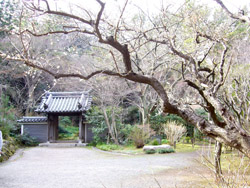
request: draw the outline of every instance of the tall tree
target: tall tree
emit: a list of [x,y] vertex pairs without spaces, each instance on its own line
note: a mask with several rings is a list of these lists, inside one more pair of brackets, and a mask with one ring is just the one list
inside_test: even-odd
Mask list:
[[[66,34],[75,33],[82,34],[86,34],[96,38],[101,47],[105,46],[113,52],[115,59],[113,69],[103,68],[85,75],[73,72],[68,73],[58,72],[48,69],[41,64],[36,63],[32,58],[26,56],[14,58],[23,62],[28,66],[42,70],[54,76],[56,79],[64,77],[76,77],[87,80],[98,74],[103,74],[114,76],[149,85],[154,89],[161,99],[163,103],[162,108],[165,113],[169,113],[176,114],[195,126],[202,132],[213,138],[221,143],[224,143],[241,151],[250,157],[250,137],[249,133],[234,117],[234,112],[226,105],[222,99],[224,97],[222,89],[226,81],[233,63],[233,51],[231,45],[230,33],[234,31],[236,27],[232,27],[233,20],[229,19],[220,12],[215,13],[221,17],[211,17],[211,13],[203,6],[188,2],[174,13],[164,5],[158,15],[153,17],[146,17],[147,24],[139,22],[134,25],[127,23],[124,14],[129,1],[125,1],[124,6],[121,10],[118,20],[110,19],[106,16],[103,16],[106,4],[99,0],[96,1],[100,8],[98,12],[94,14],[90,11],[83,8],[81,9],[82,15],[77,7],[62,11],[51,6],[47,0],[28,2],[24,1],[25,7],[42,17],[49,15],[55,15],[67,19],[67,22],[53,23],[57,26],[52,30],[42,30],[35,27],[29,27],[21,32],[26,33],[38,37],[61,33]],[[169,63],[175,64],[174,69],[181,75],[181,79],[186,83],[189,90],[196,94],[195,101],[191,96],[185,101],[178,98],[167,88],[167,84],[160,82],[155,76],[143,74],[133,60],[136,56],[136,52],[141,50],[146,43],[151,43],[157,46],[156,50],[160,48],[165,52],[159,59],[169,60]],[[192,106],[194,104],[202,106],[211,115],[212,123],[206,120],[195,113]],[[6,59],[11,59],[12,57],[6,55]],[[144,11],[139,15],[146,15]],[[137,45],[132,48],[132,43]],[[1,53],[1,57],[7,54]]]

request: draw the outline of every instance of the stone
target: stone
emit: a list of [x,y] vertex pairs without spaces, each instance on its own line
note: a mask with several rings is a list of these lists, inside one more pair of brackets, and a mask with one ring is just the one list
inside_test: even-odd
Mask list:
[[173,148],[169,145],[166,144],[162,145],[158,145],[152,146],[154,145],[145,146],[143,147],[143,151],[150,151],[154,150],[155,151],[163,149],[171,149]]

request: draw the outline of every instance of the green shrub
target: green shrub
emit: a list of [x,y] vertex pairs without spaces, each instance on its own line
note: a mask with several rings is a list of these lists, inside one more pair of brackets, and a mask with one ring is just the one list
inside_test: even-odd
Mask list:
[[138,124],[140,121],[140,113],[137,107],[133,106],[131,106],[127,107],[127,108],[123,110],[123,122],[126,124]]
[[160,145],[159,141],[156,139],[154,139],[148,144],[153,145]]
[[72,121],[69,116],[60,116],[59,120],[59,124],[63,126],[72,126]]
[[142,148],[145,144],[145,143],[149,138],[150,137],[149,133],[145,131],[141,128],[137,127],[139,126],[134,126],[132,130],[129,137],[133,142],[135,144],[136,148]]
[[172,153],[175,152],[173,148],[168,148],[170,149],[160,149],[156,151],[160,154],[168,153]]
[[34,138],[26,134],[22,135],[20,135],[16,136],[16,139],[19,144],[25,146],[36,146],[38,145],[38,141]]
[[11,128],[8,124],[4,124],[0,119],[0,130],[2,131],[2,135],[4,139],[7,139],[9,137]]
[[79,128],[75,126],[70,126],[62,127],[64,126],[59,126],[59,139],[68,140],[77,140],[79,136]]
[[191,138],[187,136],[187,137],[184,138],[184,139],[186,143],[190,143],[191,142]]
[[16,119],[15,117],[16,111],[15,109],[10,102],[9,97],[10,96],[1,95],[0,98],[1,103],[0,106],[0,129],[2,132],[4,140],[5,139],[7,139],[12,131],[12,130],[16,129]]
[[91,146],[96,147],[97,143],[93,141],[89,143],[88,142],[87,146]]
[[123,124],[121,127],[119,135],[119,143],[123,144],[124,145],[129,144],[129,136],[133,128],[133,126],[129,124]]
[[162,139],[161,142],[163,144],[169,144],[169,141],[166,139]]
[[71,133],[69,131],[62,126],[59,125],[58,130],[58,132],[59,134],[64,133],[64,134]]
[[153,154],[157,152],[154,150],[145,150],[145,153],[148,154]]
[[120,149],[120,146],[113,144],[105,144],[99,145],[100,144],[96,145],[97,148],[105,151],[116,150]]
[[106,142],[107,138],[108,128],[105,122],[105,119],[102,111],[101,108],[100,108],[96,106],[92,106],[90,110],[87,111],[86,115],[86,119],[89,125],[95,125],[90,127],[92,128],[91,129],[93,134],[93,140],[95,143]]
[[[91,128],[93,135],[93,139],[95,143],[99,143],[102,142],[106,143],[108,139],[109,135],[110,136],[107,124],[105,119],[104,112],[100,107],[94,106],[86,113],[86,119],[88,123],[88,124],[93,125]],[[122,114],[123,111],[121,107],[115,108],[111,106],[107,107],[106,108],[106,114],[111,122],[112,118],[113,110],[115,113],[115,125],[117,133],[117,138],[119,143],[123,144],[127,144],[129,140],[129,136],[131,132],[133,127],[129,124],[124,124],[124,122],[122,122],[120,117],[123,117]]]

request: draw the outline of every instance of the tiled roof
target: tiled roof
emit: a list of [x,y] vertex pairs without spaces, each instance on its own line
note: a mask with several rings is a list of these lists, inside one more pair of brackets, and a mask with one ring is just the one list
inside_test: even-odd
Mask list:
[[21,119],[17,120],[18,123],[25,123],[40,122],[47,122],[47,117],[43,116],[36,116],[38,117],[33,116],[33,117],[26,116]]
[[36,112],[51,113],[77,113],[85,111],[89,109],[90,108],[92,99],[88,92],[47,92],[43,98],[41,103],[37,109],[35,110]]

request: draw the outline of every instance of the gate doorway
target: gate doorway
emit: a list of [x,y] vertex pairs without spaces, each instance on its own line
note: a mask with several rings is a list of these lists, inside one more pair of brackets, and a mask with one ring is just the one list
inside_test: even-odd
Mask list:
[[58,139],[59,142],[77,142],[79,139],[79,125],[78,127],[79,118],[76,116],[59,116]]

